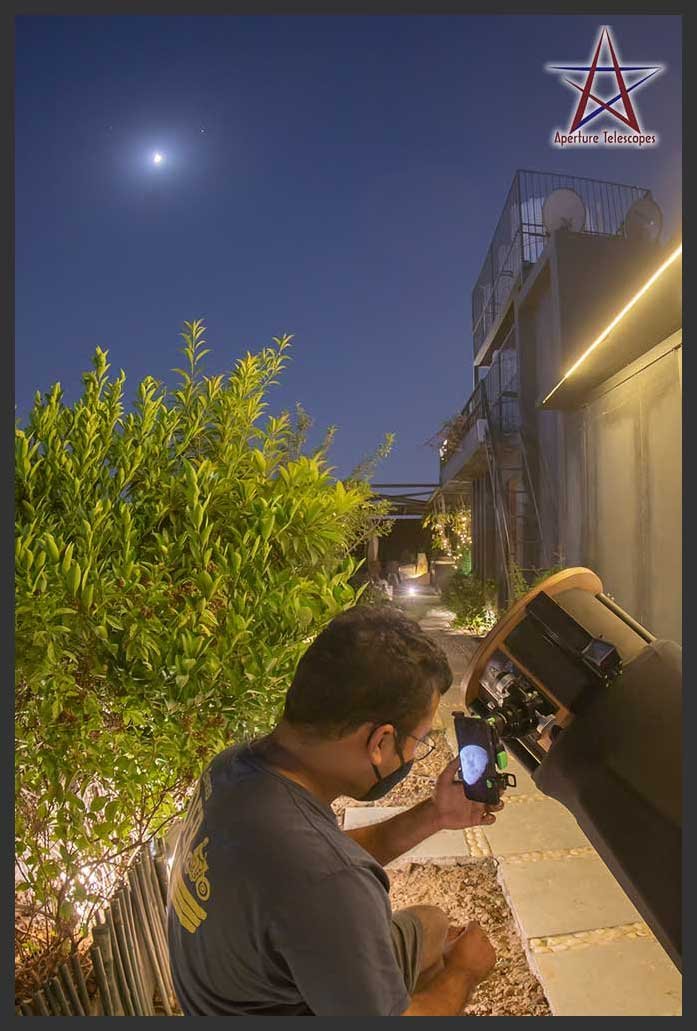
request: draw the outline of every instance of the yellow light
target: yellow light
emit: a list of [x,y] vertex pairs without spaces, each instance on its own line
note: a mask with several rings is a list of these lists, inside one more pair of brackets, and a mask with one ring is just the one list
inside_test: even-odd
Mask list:
[[543,407],[559,388],[576,370],[586,359],[607,337],[623,318],[658,279],[682,253],[682,244],[680,244],[664,263],[654,273],[597,338],[567,371],[542,402]]

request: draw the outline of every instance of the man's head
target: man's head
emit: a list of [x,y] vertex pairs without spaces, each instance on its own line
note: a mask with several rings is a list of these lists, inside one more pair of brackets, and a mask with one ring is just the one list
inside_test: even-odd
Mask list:
[[332,753],[340,777],[344,782],[343,793],[363,798],[381,778],[386,778],[413,759],[420,739],[429,733],[440,696],[452,685],[452,674],[445,655],[414,621],[388,606],[359,606],[335,618],[317,637],[301,659],[286,698],[284,722],[309,743],[333,746]]

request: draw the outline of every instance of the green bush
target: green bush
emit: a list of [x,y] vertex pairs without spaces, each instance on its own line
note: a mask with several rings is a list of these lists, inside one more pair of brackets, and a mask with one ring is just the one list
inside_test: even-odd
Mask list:
[[38,392],[25,429],[16,427],[16,839],[20,898],[27,911],[48,919],[54,941],[83,933],[90,912],[130,853],[176,815],[193,780],[212,754],[235,740],[267,731],[278,717],[289,681],[302,651],[331,617],[356,603],[356,590],[348,583],[357,565],[348,553],[372,533],[385,507],[371,500],[368,481],[333,479],[325,454],[334,431],[312,455],[301,454],[307,421],[265,415],[267,392],[288,361],[289,336],[239,360],[231,374],[204,378],[198,365],[205,354],[202,323],[185,323],[186,370],[176,370],[182,383],[172,396],[150,376],[141,382],[132,412],[123,414],[124,373],[110,381],[107,352],[97,349],[80,398],[71,408],[64,405],[59,383],[42,399]]
[[509,569],[512,592],[511,604],[520,599],[551,576],[563,570],[565,566],[561,564],[557,564],[545,569],[536,569],[525,571],[515,563],[511,563]]
[[442,591],[442,601],[455,615],[455,625],[475,635],[485,634],[495,623],[498,618],[496,608],[496,585],[494,581],[483,581],[472,575],[456,569]]

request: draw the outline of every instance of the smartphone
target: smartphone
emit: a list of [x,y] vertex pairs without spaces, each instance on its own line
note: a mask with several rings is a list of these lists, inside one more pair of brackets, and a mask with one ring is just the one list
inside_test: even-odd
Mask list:
[[453,712],[453,717],[459,753],[461,777],[466,798],[489,805],[496,805],[500,801],[501,791],[508,785],[515,786],[515,775],[500,772],[507,766],[507,755],[493,727],[484,719],[477,717],[468,717],[462,712]]

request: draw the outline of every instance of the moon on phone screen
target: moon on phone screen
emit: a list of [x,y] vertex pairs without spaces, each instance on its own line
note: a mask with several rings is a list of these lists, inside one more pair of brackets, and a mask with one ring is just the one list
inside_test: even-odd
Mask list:
[[488,760],[488,755],[486,750],[478,745],[471,744],[463,747],[460,751],[460,761],[464,780],[469,785],[475,784],[482,776],[487,768]]

